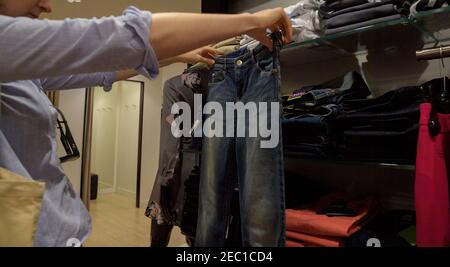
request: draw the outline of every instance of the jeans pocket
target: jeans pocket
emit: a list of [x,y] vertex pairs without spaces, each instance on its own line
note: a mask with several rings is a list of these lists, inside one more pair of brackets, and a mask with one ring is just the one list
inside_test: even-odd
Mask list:
[[273,58],[270,57],[270,58],[261,59],[257,61],[256,66],[256,67],[261,74],[266,75],[274,75],[272,74],[276,73],[276,69],[274,65]]
[[213,70],[213,72],[211,74],[209,82],[209,86],[219,84],[225,81],[226,74],[225,70],[221,69],[217,69],[219,70]]

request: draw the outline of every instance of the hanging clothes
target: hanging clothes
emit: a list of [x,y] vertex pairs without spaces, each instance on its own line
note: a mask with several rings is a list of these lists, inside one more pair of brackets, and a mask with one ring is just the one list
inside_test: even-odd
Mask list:
[[446,114],[436,114],[438,120],[441,128],[437,136],[431,137],[429,129],[429,122],[432,106],[429,102],[421,105],[421,115],[418,146],[416,172],[415,193],[415,197],[417,228],[417,245],[420,247],[437,247],[450,246],[450,201],[449,194],[450,148],[450,115]]
[[[284,246],[285,239],[284,226],[284,176],[282,147],[279,135],[277,139],[278,145],[272,148],[262,148],[259,143],[267,138],[257,137],[244,137],[240,138],[211,136],[204,138],[203,143],[199,204],[199,213],[196,237],[196,246],[203,247],[223,247],[226,242],[227,222],[230,218],[232,197],[235,184],[229,177],[229,172],[233,170],[237,171],[239,182],[240,201],[242,229],[242,245],[246,247],[267,246],[271,247]],[[243,48],[227,56],[218,58],[212,72],[208,92],[208,103],[214,102],[220,104],[224,111],[227,103],[265,103],[269,108],[265,114],[268,125],[280,128],[280,106],[274,111],[272,103],[280,104],[280,86],[279,45],[275,45],[274,53],[261,45],[253,49]],[[227,137],[229,128],[236,130],[236,124],[228,125],[225,120],[218,123],[227,126]],[[245,129],[250,129],[249,120],[245,119]],[[230,162],[237,162],[237,167],[233,168],[229,167]],[[270,120],[277,115],[276,124]]]

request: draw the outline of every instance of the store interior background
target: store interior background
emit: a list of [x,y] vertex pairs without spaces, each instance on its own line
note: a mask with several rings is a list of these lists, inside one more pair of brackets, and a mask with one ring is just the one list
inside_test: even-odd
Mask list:
[[[158,78],[154,80],[149,80],[141,76],[133,78],[144,83],[143,139],[142,148],[141,183],[141,208],[136,210],[134,197],[127,192],[124,197],[118,193],[100,194],[98,200],[91,201],[91,212],[93,219],[94,230],[86,246],[149,246],[150,234],[150,220],[143,215],[151,192],[158,166],[160,125],[160,111],[162,103],[162,90],[164,81],[183,72],[185,64],[175,64],[161,69]],[[201,0],[182,0],[154,1],[142,0],[138,1],[122,0],[91,0],[78,3],[69,3],[65,1],[52,1],[54,12],[46,16],[52,19],[77,18],[88,18],[115,15],[121,15],[124,9],[131,5],[154,12],[188,12],[201,13]],[[85,93],[84,89],[77,90],[61,91],[59,95],[59,106],[69,123],[70,127],[80,151],[83,145],[83,137]],[[77,191],[80,192],[81,180],[81,158],[76,161],[63,164],[64,169]],[[183,246],[185,242],[182,236],[175,231],[170,246]],[[135,192],[135,177],[131,177],[124,186],[126,191]],[[91,163],[95,168],[101,166],[101,162],[98,157],[94,157]],[[102,89],[97,88],[96,96],[103,94]],[[93,142],[93,148],[98,147],[101,143]],[[110,140],[103,143],[110,149]],[[116,167],[111,165],[110,173]],[[106,167],[100,167],[104,173]],[[111,134],[106,138],[112,138]],[[120,82],[116,87],[120,86]]]
[[[393,46],[385,45],[380,47],[392,49],[388,53],[371,48],[369,53],[366,51],[348,54],[322,47],[294,52],[282,58],[283,92],[311,84],[316,84],[343,74],[351,70],[357,70],[362,72],[374,96],[378,96],[388,91],[407,85],[415,85],[441,76],[440,61],[418,62],[412,56],[420,44],[401,41],[415,38],[411,32],[406,31],[394,33],[385,32],[389,38],[380,38],[380,41],[392,42]],[[144,83],[143,132],[140,199],[141,209],[135,209],[134,198],[128,203],[123,203],[123,199],[110,200],[124,212],[118,214],[116,208],[102,207],[113,215],[109,217],[94,215],[94,232],[87,246],[149,246],[150,220],[143,215],[151,192],[158,165],[160,125],[160,110],[162,102],[162,90],[165,81],[183,72],[185,65],[176,64],[162,69],[157,79],[151,81],[143,77],[132,78]],[[120,15],[127,6],[134,5],[142,9],[154,12],[202,12],[202,0],[168,0],[164,1],[142,0],[90,0],[74,4],[63,1],[53,1],[54,12],[46,17],[54,19],[75,18],[87,18],[114,15]],[[82,139],[84,120],[85,89],[61,91],[59,98],[59,107],[64,112],[79,148],[84,144]],[[265,8],[279,6],[286,7],[299,1],[293,0],[268,0],[220,1],[206,0],[203,4],[203,11],[219,11],[232,13],[257,11]],[[81,175],[81,159],[62,165],[76,189],[80,193]],[[408,193],[413,185],[413,176],[404,180],[388,175],[386,178],[390,188],[397,191],[403,188]],[[344,170],[324,168],[320,179],[339,185]],[[287,162],[287,170],[292,171],[312,172],[310,167]],[[366,179],[362,187],[387,188],[386,183],[375,180],[369,183]],[[183,246],[185,242],[180,233],[175,234],[170,246]],[[446,74],[449,75],[450,61],[446,58]],[[91,213],[99,212],[101,208],[94,205],[91,209]],[[361,176],[371,173],[361,168]],[[103,224],[109,224],[109,229],[101,228]],[[129,223],[131,217],[139,219]],[[356,187],[361,182],[353,181]],[[325,63],[326,71],[322,71]],[[400,176],[404,174],[400,173],[395,175]]]
[[92,150],[91,172],[99,176],[98,189],[100,194],[117,192],[134,196],[136,195],[138,189],[136,185],[137,179],[138,153],[140,124],[141,82],[131,81],[123,81],[115,83],[111,91],[107,92],[99,88],[95,88],[94,95]]

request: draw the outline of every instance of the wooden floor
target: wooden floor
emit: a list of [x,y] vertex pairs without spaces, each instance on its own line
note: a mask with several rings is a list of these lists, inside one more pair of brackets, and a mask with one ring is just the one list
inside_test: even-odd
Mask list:
[[[93,222],[93,230],[88,240],[84,245],[87,247],[150,247],[150,228],[151,220],[144,215],[145,207],[139,209],[135,208],[135,200],[133,196],[114,193],[110,194],[100,194],[97,200],[91,201],[90,211]],[[186,246],[184,237],[180,232],[178,227],[175,227],[172,233],[171,240],[169,246],[174,247]]]

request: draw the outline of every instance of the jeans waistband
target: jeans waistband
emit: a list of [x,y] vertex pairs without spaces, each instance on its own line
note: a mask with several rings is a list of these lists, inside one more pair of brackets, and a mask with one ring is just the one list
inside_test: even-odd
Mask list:
[[261,44],[258,44],[255,48],[251,49],[247,47],[242,48],[230,54],[216,58],[214,68],[223,68],[223,67],[227,68],[244,67],[256,63],[260,60],[265,59],[269,56],[272,56],[274,52],[271,52],[268,48]]

